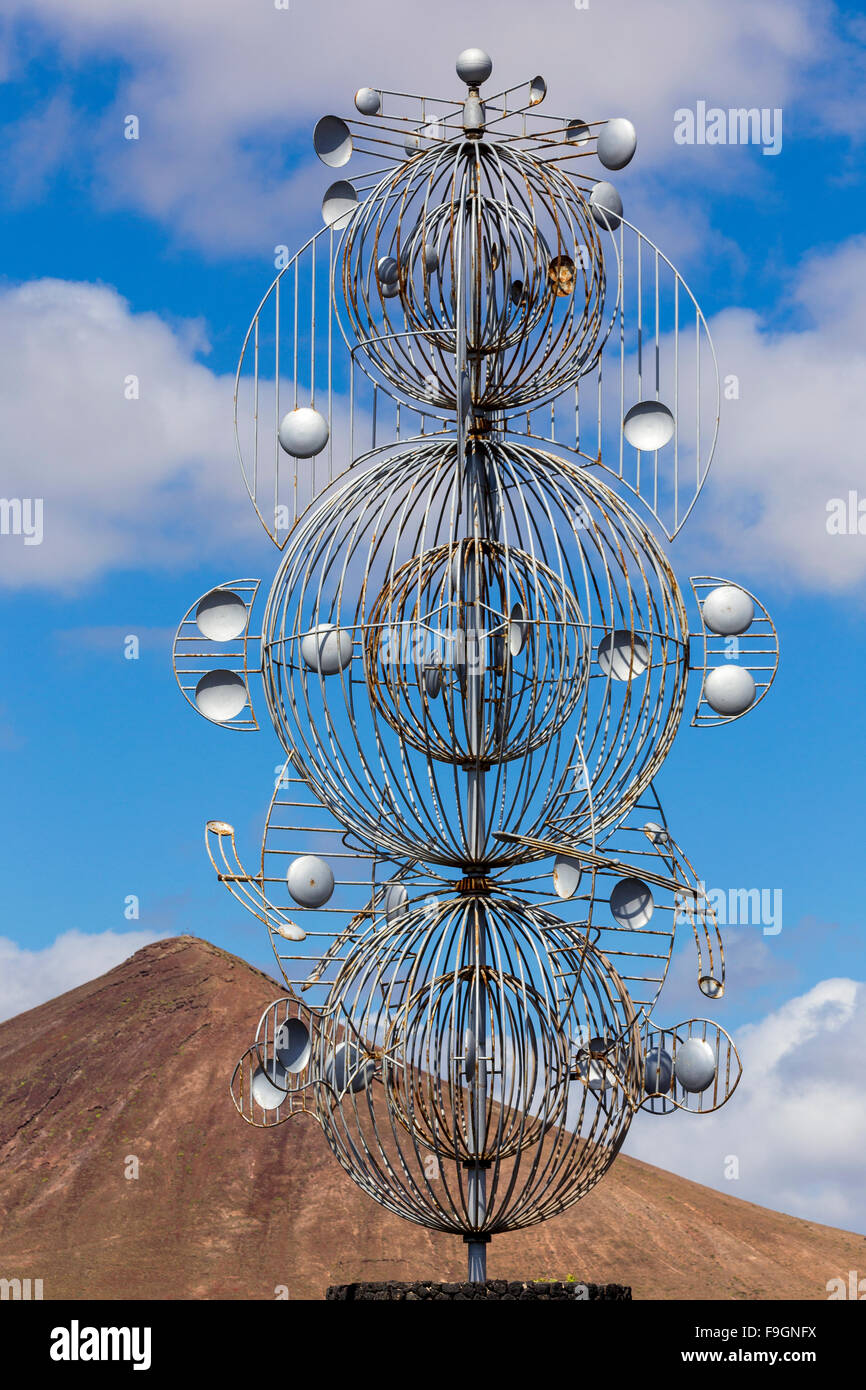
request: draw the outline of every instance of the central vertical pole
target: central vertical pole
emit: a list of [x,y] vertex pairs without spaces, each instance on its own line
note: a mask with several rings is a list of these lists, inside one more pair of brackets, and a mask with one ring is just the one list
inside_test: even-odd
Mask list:
[[[465,718],[467,751],[476,764],[467,766],[467,837],[472,873],[483,876],[486,852],[485,675],[487,660],[485,557],[483,542],[488,536],[489,517],[487,461],[472,444],[471,403],[458,395],[458,446],[460,453],[467,541],[464,583],[466,670]],[[469,1076],[472,1154],[467,1175],[469,1219],[476,1232],[483,1226],[487,1209],[485,1144],[487,1132],[488,1066],[486,979],[486,913],[482,899],[475,897],[469,944],[469,959],[473,990],[471,1031],[475,1061]],[[477,349],[480,341],[482,228],[477,149],[470,142],[460,229],[460,281],[457,310],[457,352],[458,382],[467,381],[471,395],[477,397],[481,361],[470,353],[469,334]],[[469,1282],[486,1281],[486,1249],[489,1237],[467,1238]],[[470,440],[466,439],[468,421]]]
[[[486,958],[486,914],[483,900],[475,898],[470,934],[470,963],[473,967],[472,1033],[474,1044],[474,1065],[469,1077],[473,1148],[475,1159],[468,1172],[469,1213],[474,1228],[481,1227],[486,1213],[486,1163],[483,1158],[487,1127],[487,1012],[485,970]],[[484,731],[484,674],[486,643],[481,595],[483,590],[482,559],[476,550],[467,579],[466,625],[468,734],[470,751],[480,756]],[[482,872],[486,840],[486,775],[480,766],[467,769],[467,789],[469,842],[476,873]],[[470,1282],[484,1282],[486,1278],[486,1240],[468,1241],[468,1278]],[[478,505],[484,499],[479,495],[474,457],[467,471],[467,480],[476,518]]]

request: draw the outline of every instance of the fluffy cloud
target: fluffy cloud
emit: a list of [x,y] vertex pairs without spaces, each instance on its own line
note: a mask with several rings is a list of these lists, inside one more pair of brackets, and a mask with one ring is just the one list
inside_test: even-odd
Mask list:
[[[205,554],[239,526],[254,530],[252,510],[238,506],[239,483],[232,436],[232,380],[214,374],[196,358],[205,344],[200,326],[170,327],[154,314],[135,314],[112,288],[45,279],[0,293],[0,413],[4,427],[4,498],[41,500],[41,544],[28,544],[24,533],[0,536],[0,584],[71,588],[114,568],[178,563]],[[22,528],[36,535],[37,512],[24,506]],[[137,377],[138,399],[127,399],[127,378]],[[10,513],[4,529],[15,532],[15,517]]]
[[[849,978],[823,980],[801,996],[795,997],[757,1023],[737,1030],[736,1040],[745,1072],[734,1098],[718,1112],[708,1116],[672,1115],[664,1118],[640,1115],[630,1131],[627,1150],[635,1156],[750,1201],[814,1221],[866,1231],[866,1201],[862,1188],[862,1156],[866,1142],[866,1081],[857,1063],[866,1047],[866,986]],[[725,1162],[734,1155],[740,1164],[738,1181],[725,1181]]]
[[0,1021],[37,1006],[108,971],[146,945],[166,934],[142,931],[87,933],[72,929],[57,937],[55,941],[42,949],[27,950],[8,938],[0,937]]
[[[251,508],[239,504],[239,481],[232,443],[232,378],[213,373],[199,358],[207,345],[201,325],[171,326],[153,314],[136,314],[111,287],[43,279],[0,293],[0,407],[5,429],[4,496],[43,499],[42,545],[26,545],[24,536],[4,535],[0,541],[0,584],[68,588],[127,565],[173,565],[222,553],[230,539],[259,534]],[[707,489],[676,548],[680,565],[772,578],[794,589],[856,591],[866,574],[866,546],[861,535],[828,532],[828,504],[856,492],[861,479],[860,420],[866,353],[860,328],[866,308],[866,237],[813,257],[797,271],[786,294],[794,319],[781,329],[751,310],[725,310],[710,323],[723,377],[737,376],[739,397],[724,402],[720,442]],[[335,439],[346,433],[340,401],[335,406]],[[137,377],[139,399],[126,399],[125,381]],[[262,419],[269,418],[270,387],[263,382]]]
[[[830,113],[846,131],[853,125],[851,103],[829,105],[811,73],[832,68],[837,85],[855,47],[835,37],[833,7],[799,0],[730,0],[723,6],[708,0],[599,4],[581,10],[564,0],[539,0],[531,6],[480,0],[467,21],[465,4],[442,0],[433,23],[393,0],[372,0],[357,9],[340,0],[294,0],[279,10],[273,0],[252,7],[233,0],[152,0],[146,7],[124,7],[111,0],[7,0],[6,15],[39,24],[70,67],[93,58],[119,60],[118,86],[106,110],[67,138],[66,160],[84,159],[94,172],[98,195],[170,222],[175,233],[217,249],[260,248],[284,240],[295,216],[296,180],[285,176],[285,155],[309,151],[309,130],[315,117],[330,109],[350,112],[352,95],[359,85],[458,94],[453,58],[466,44],[487,43],[495,56],[494,88],[528,79],[539,65],[549,84],[548,107],[561,115],[612,116],[611,102],[639,123],[644,168],[660,155],[670,161],[674,110],[700,99],[724,106],[779,107],[797,99],[816,128]],[[20,132],[8,131],[8,164],[21,168],[40,117],[30,115]],[[122,120],[130,113],[140,117],[141,140],[124,141]],[[317,186],[325,187],[326,172],[316,165]],[[717,159],[713,179],[725,176]]]
[[866,362],[862,325],[866,304],[866,238],[858,238],[808,260],[794,275],[785,297],[795,320],[794,326],[772,327],[756,313],[739,309],[722,312],[710,323],[722,375],[738,377],[738,399],[724,401],[719,444],[707,489],[684,535],[684,548],[695,555],[709,548],[733,567],[785,581],[789,586],[835,592],[858,587],[866,573],[866,544],[861,534],[828,532],[828,506],[835,498],[844,502],[847,517],[849,492],[862,488],[862,404]]

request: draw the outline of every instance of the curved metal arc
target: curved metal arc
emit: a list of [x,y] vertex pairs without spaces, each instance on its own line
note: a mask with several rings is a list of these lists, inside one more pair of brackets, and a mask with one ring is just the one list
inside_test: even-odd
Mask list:
[[[634,865],[582,848],[580,844],[562,840],[522,836],[507,832],[497,832],[495,838],[511,843],[524,845],[533,851],[533,857],[541,859],[553,855],[567,856],[598,870],[622,877],[634,876]],[[649,870],[642,870],[640,876],[648,882],[654,885],[692,894],[692,890],[679,878],[658,874]]]
[[[244,1052],[236,1064],[229,1085],[229,1091],[233,1104],[243,1120],[255,1128],[269,1129],[285,1122],[299,1114],[311,1115],[321,1123],[316,1107],[311,1101],[310,1092],[314,1083],[307,1083],[294,1091],[285,1093],[285,1099],[273,1108],[265,1108],[257,1101],[253,1092],[253,1076],[257,1067],[260,1071],[258,1047],[254,1044]],[[268,1075],[268,1082],[276,1090],[282,1090]]]
[[[677,891],[681,899],[678,906],[691,924],[694,933],[698,958],[698,986],[706,998],[717,999],[723,996],[725,988],[725,960],[723,944],[715,912],[689,860],[668,831],[668,839],[674,871],[679,870],[681,885]],[[708,957],[705,970],[702,949],[702,939]],[[715,940],[717,953],[714,957],[710,923]]]
[[[711,727],[732,722],[748,714],[757,707],[770,690],[778,671],[780,652],[778,633],[767,608],[757,596],[736,581],[715,576],[691,576],[689,582],[696,601],[701,621],[701,632],[689,635],[703,640],[703,657],[701,663],[694,663],[689,669],[701,672],[701,685],[699,697],[691,722],[691,727]],[[739,714],[725,715],[713,711],[704,694],[704,683],[710,670],[717,669],[722,665],[722,654],[709,652],[709,643],[714,640],[720,642],[735,640],[738,644],[742,642],[770,642],[769,646],[747,647],[746,655],[772,657],[771,666],[755,666],[739,660],[735,664],[753,672],[769,673],[760,685],[756,682],[758,692],[752,704]],[[729,585],[747,595],[757,610],[753,623],[766,624],[770,632],[751,632],[752,625],[743,633],[726,636],[714,633],[707,627],[703,615],[702,591]],[[720,660],[710,665],[709,657],[717,654]],[[702,713],[705,708],[711,713]]]
[[[286,939],[300,941],[306,937],[306,932],[283,911],[270,902],[265,892],[263,872],[257,875],[249,874],[242,865],[236,848],[234,828],[224,821],[209,821],[206,826],[205,841],[208,856],[220,881],[224,883],[233,896],[260,920],[273,931],[282,927],[291,933]],[[274,919],[279,924],[275,929],[272,924]]]
[[[177,628],[172,644],[172,665],[176,681],[181,693],[196,714],[219,727],[247,732],[259,729],[252,701],[249,677],[261,674],[261,655],[256,666],[251,666],[249,660],[249,644],[262,641],[260,634],[250,634],[250,627],[253,608],[261,581],[257,579],[244,578],[220,582],[200,595],[188,609]],[[214,669],[221,669],[218,664],[220,658],[237,663],[226,668],[242,675],[247,694],[248,718],[242,718],[243,712],[231,720],[223,721],[212,719],[198,708],[194,698],[195,686],[183,682],[182,675],[201,676]],[[226,643],[207,638],[198,630],[194,615],[200,602],[217,589],[224,589],[238,594],[246,606],[246,620],[243,633]],[[178,665],[182,661],[197,661],[202,663],[188,672]],[[206,651],[185,650],[192,643],[210,648]],[[183,629],[188,626],[194,628],[194,634],[184,636]],[[241,653],[235,653],[232,648],[238,641],[241,645]]]
[[[642,257],[641,246],[645,245],[655,258],[656,264],[661,263],[673,274],[676,291],[676,307],[678,312],[680,291],[684,292],[694,311],[697,329],[703,329],[703,339],[709,352],[715,384],[715,407],[711,438],[702,470],[686,510],[680,516],[677,483],[674,498],[674,525],[670,528],[658,509],[640,489],[628,482],[623,473],[622,455],[621,418],[618,423],[620,442],[620,463],[619,470],[604,462],[601,446],[597,457],[587,456],[593,465],[611,476],[642,504],[658,523],[669,541],[674,540],[687,521],[705,484],[715,451],[720,423],[721,389],[717,356],[706,318],[692,290],[671,261],[650,238],[623,216],[620,223],[618,246],[616,234],[611,231],[610,236],[617,258],[617,303],[614,315],[615,322],[624,296],[625,260],[623,246],[623,229],[627,228],[637,237],[637,256]],[[525,437],[565,447],[564,442],[534,431],[526,433]],[[539,401],[539,406],[547,404],[552,406],[565,399],[567,392],[562,391],[545,401]],[[604,181],[581,175],[590,185]],[[509,419],[515,419],[526,411],[509,412]],[[519,432],[509,424],[509,432],[519,437]],[[696,372],[699,378],[699,366],[696,360]],[[657,385],[654,398],[659,399]],[[621,358],[620,373],[625,361]]]
[[[644,1059],[652,1052],[667,1052],[672,1062],[672,1078],[668,1090],[646,1093],[638,1108],[654,1114],[666,1114],[676,1109],[695,1114],[710,1114],[721,1108],[734,1093],[742,1076],[742,1063],[734,1041],[722,1026],[712,1021],[700,1018],[693,1018],[664,1029],[648,1017],[645,1031],[642,1055]],[[710,1085],[702,1091],[686,1091],[676,1077],[676,1059],[678,1050],[686,1042],[695,1037],[707,1043],[709,1034],[713,1039],[716,1058],[716,1071],[711,1086],[711,1105],[704,1104],[704,1098],[710,1090]],[[724,1050],[724,1078],[719,1074]],[[732,1061],[737,1071],[732,1080]]]

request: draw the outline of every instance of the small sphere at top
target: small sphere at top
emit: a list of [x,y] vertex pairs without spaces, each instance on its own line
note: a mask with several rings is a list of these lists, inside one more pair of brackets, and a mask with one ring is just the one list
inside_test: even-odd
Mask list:
[[493,65],[492,60],[487,53],[479,48],[468,48],[459,54],[456,64],[456,70],[459,77],[471,87],[477,87],[487,80],[491,76]]

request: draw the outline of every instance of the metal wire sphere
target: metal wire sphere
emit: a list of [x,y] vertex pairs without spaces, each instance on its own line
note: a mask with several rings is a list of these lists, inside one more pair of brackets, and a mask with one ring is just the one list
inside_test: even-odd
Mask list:
[[[495,838],[501,832],[539,835],[551,819],[581,839],[625,813],[652,779],[667,752],[681,717],[688,671],[686,615],[676,581],[656,541],[628,507],[585,470],[513,442],[477,442],[471,464],[487,474],[474,503],[461,505],[454,441],[436,441],[383,458],[330,494],[300,523],[271,589],[264,616],[263,677],[270,716],[295,769],[340,822],[362,839],[398,857],[456,866],[499,865],[526,858],[526,851]],[[490,769],[483,835],[470,834],[466,767]],[[514,623],[527,635],[516,656],[509,646]],[[427,682],[437,660],[438,694]],[[469,603],[465,584],[477,586]]]
[[[322,1041],[321,1074],[334,1077],[332,1058],[340,1047],[351,1052],[351,1069],[342,1072],[343,1095],[330,1084],[316,1087],[317,1113],[332,1151],[355,1182],[393,1212],[424,1226],[464,1235],[512,1230],[542,1221],[573,1204],[601,1178],[620,1147],[641,1094],[640,1034],[628,994],[609,962],[550,914],[494,893],[413,905],[399,923],[374,929],[342,966],[331,991],[332,1031]],[[486,1174],[483,1210],[468,1177],[480,1169]]]
[[[346,343],[400,395],[446,412],[463,409],[465,388],[476,411],[520,408],[562,392],[596,363],[616,306],[605,307],[605,267],[598,230],[582,191],[558,167],[501,145],[470,140],[435,143],[386,176],[358,212],[346,232],[342,269],[343,294],[351,326]],[[463,388],[455,358],[459,321],[465,322],[467,387]]]
[[[477,758],[490,763],[518,759],[543,746],[562,727],[582,695],[590,667],[582,618],[574,595],[538,557],[489,539],[469,538],[437,546],[407,560],[378,593],[366,624],[364,658],[367,683],[374,707],[405,742],[434,760],[457,763]],[[473,699],[469,681],[480,672],[484,682],[483,699]],[[415,647],[409,652],[393,649],[409,635]],[[531,626],[524,618],[530,611],[535,616]]]

